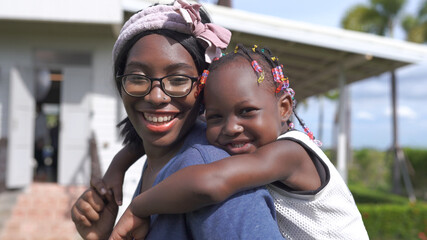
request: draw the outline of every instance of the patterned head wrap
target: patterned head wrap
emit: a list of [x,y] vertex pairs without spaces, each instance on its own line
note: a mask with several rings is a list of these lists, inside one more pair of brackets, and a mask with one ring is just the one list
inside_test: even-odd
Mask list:
[[215,58],[221,56],[221,49],[225,49],[229,44],[231,37],[231,32],[228,30],[218,25],[211,23],[204,24],[201,21],[199,10],[202,6],[199,4],[190,4],[184,0],[176,0],[173,5],[158,5],[147,8],[133,15],[124,25],[121,30],[113,49],[113,61],[115,62],[119,54],[122,50],[127,41],[128,41],[136,35],[142,32],[149,30],[166,29],[191,35],[199,39],[205,48],[206,48],[205,57],[206,62],[210,63]]

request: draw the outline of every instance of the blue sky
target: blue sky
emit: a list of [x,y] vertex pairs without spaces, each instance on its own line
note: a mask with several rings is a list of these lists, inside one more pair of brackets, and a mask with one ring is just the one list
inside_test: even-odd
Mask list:
[[[352,104],[352,135],[351,140],[352,146],[356,148],[369,147],[380,149],[388,149],[392,143],[390,81],[389,73],[379,76],[364,80],[350,85]],[[399,142],[401,146],[427,148],[427,65],[421,66],[409,66],[397,70],[398,85]],[[256,0],[232,0],[234,8],[298,21],[338,28],[341,20],[348,9],[356,4],[367,4],[369,0],[329,0],[325,1],[311,0],[266,0],[262,1]],[[314,133],[318,132],[318,103],[316,98],[309,98],[307,108],[300,106],[298,112]],[[333,121],[336,107],[336,103],[326,101],[325,106],[326,110],[325,115],[323,143],[327,147],[331,146],[332,142]],[[407,0],[403,13],[415,13],[422,0]],[[404,39],[403,29],[397,28],[395,34],[396,38]]]

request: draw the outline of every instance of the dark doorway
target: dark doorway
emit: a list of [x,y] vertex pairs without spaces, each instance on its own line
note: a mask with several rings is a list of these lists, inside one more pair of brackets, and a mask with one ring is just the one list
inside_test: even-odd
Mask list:
[[[48,75],[50,83],[49,85],[49,89],[42,98],[37,101],[36,107],[41,109],[36,109],[35,139],[36,139],[34,156],[37,163],[34,174],[34,181],[43,182],[57,182],[58,170],[58,150],[59,142],[60,120],[60,106],[61,92],[62,74],[60,70],[49,70]],[[44,139],[41,144],[37,142],[37,136],[43,135]]]

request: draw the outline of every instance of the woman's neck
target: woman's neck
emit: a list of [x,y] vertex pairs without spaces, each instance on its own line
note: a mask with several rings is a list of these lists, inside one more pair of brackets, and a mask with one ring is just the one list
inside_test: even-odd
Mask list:
[[181,141],[178,143],[173,144],[173,146],[166,147],[162,147],[154,146],[148,143],[144,142],[144,149],[146,149],[147,160],[147,168],[154,172],[159,172],[169,161],[171,159],[176,155],[183,145],[184,141]]

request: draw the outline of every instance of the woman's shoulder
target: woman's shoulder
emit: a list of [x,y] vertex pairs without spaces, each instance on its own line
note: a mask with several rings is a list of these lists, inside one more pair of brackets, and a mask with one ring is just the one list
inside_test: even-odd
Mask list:
[[207,143],[195,143],[189,147],[178,156],[179,160],[180,161],[185,165],[205,164],[209,163],[222,159],[229,156],[229,154],[223,150]]
[[213,162],[229,156],[229,154],[223,150],[214,146],[209,144],[206,138],[206,124],[198,120],[194,125],[189,133],[186,138],[184,145],[179,153],[174,157],[173,162],[175,166],[181,168],[192,165],[201,164],[205,164]]

